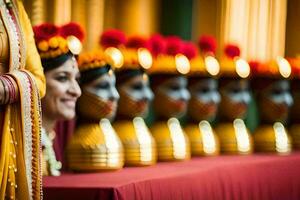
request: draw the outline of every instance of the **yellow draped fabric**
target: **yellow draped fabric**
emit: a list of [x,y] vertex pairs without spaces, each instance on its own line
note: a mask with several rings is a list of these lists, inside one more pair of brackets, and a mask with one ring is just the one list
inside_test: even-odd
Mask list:
[[[21,1],[12,1],[11,15],[7,11],[7,5],[2,0],[0,1],[1,9],[1,19],[6,29],[6,33],[9,39],[9,65],[7,73],[16,82],[19,99],[18,101],[7,105],[1,105],[0,118],[0,149],[0,199],[20,199],[24,200],[35,199],[41,199],[41,192],[40,153],[41,150],[40,145],[40,114],[39,95],[43,96],[45,92],[45,81],[40,60],[34,42],[32,29],[29,21],[22,4]],[[12,20],[11,16],[15,16],[16,20]],[[17,31],[10,27],[15,26]]]
[[275,59],[279,56],[284,56],[285,42],[285,33],[287,5],[287,0],[282,0],[278,1],[274,0],[266,0],[262,1],[258,0],[222,0],[221,3],[222,7],[221,9],[220,34],[221,44],[232,43],[238,44],[241,48],[241,57],[245,58],[248,60],[256,60],[263,61]]
[[20,0],[18,0],[17,6],[18,5],[20,24],[23,31],[24,37],[25,35],[26,55],[26,60],[25,69],[31,73],[34,77],[34,79],[39,90],[39,94],[41,98],[45,95],[46,89],[45,79],[41,62],[40,58],[35,45],[34,35],[32,29],[32,27],[30,21]]

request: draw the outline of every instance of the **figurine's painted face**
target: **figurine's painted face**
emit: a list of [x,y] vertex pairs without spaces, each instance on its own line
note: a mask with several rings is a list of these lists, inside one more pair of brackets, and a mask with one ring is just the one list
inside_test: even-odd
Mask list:
[[261,119],[263,121],[272,123],[277,121],[281,122],[285,122],[287,119],[289,112],[289,108],[293,105],[293,101],[292,97],[290,93],[290,86],[288,81],[286,80],[275,80],[277,81],[272,81],[267,87],[259,92],[259,96],[258,102]]
[[118,110],[118,114],[119,114],[126,117],[133,118],[138,116],[142,117],[146,117],[148,114],[149,107],[149,103],[153,100],[153,93],[150,88],[148,75],[144,74],[139,74],[127,80],[123,83],[118,86],[118,90],[120,94],[120,98]]
[[114,73],[110,70],[109,72],[102,75],[90,82],[83,85],[82,88],[82,92],[83,92],[82,96],[79,100],[79,104],[78,109],[81,114],[90,118],[98,120],[102,118],[106,118],[112,121],[115,116],[117,108],[117,103],[119,99],[119,95],[117,91],[115,86],[116,80]]
[[192,116],[192,119],[197,121],[206,120],[210,121],[214,119],[217,113],[218,105],[220,101],[220,95],[217,89],[217,82],[216,80],[211,78],[202,79],[198,78],[200,79],[195,82],[189,84],[189,90],[191,94],[191,98],[189,102],[188,109],[188,113],[191,118]]
[[242,119],[246,117],[248,106],[250,102],[251,98],[249,91],[249,84],[247,80],[239,79],[235,80],[230,80],[227,84],[223,85],[220,84],[221,101],[219,109],[221,118],[232,121],[238,118]]
[[294,80],[292,84],[293,85],[292,90],[292,97],[294,101],[294,103],[291,109],[291,119],[296,122],[300,122],[300,81],[298,80]]
[[188,90],[187,89],[187,80],[185,77],[181,76],[177,76],[175,77],[169,78],[161,83],[160,85],[156,87],[154,93],[155,93],[154,106],[155,112],[160,116],[165,118],[176,117],[180,117],[184,115],[186,113],[187,109],[187,103],[190,98],[190,94]]
[[75,109],[77,98],[81,95],[81,91],[77,81],[80,75],[79,72],[76,60],[70,58],[60,66],[51,70],[45,72],[46,82],[46,88],[47,92],[45,96],[42,100],[43,117],[54,120],[67,120],[71,119],[75,117]]

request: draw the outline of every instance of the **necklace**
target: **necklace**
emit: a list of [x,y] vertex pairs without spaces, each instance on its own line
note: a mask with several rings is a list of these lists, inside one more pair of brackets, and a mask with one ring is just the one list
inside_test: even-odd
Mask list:
[[41,134],[42,144],[43,148],[44,146],[43,155],[44,159],[46,162],[48,166],[47,167],[51,176],[58,176],[60,175],[60,171],[59,170],[61,169],[62,165],[60,161],[57,161],[53,147],[53,140],[55,137],[55,133],[56,132],[52,131],[48,133],[46,131],[43,127],[42,129]]

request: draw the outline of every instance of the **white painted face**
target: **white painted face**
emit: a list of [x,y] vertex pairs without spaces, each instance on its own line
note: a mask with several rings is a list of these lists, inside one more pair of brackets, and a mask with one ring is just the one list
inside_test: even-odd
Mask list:
[[118,114],[131,118],[139,116],[142,117],[146,117],[148,113],[149,105],[150,101],[152,101],[154,97],[152,90],[150,88],[148,75],[144,74],[140,74],[135,76],[130,79],[119,85],[118,90],[120,93],[120,98],[121,96],[119,103]]
[[242,119],[246,117],[246,115],[251,98],[249,91],[249,83],[247,80],[241,79],[234,79],[229,81],[230,82],[225,85],[220,85],[221,100],[220,107],[220,115],[226,119],[229,120],[233,120],[237,118],[241,118]]
[[97,96],[103,101],[118,101],[120,97],[118,92],[115,86],[116,82],[116,78],[113,72],[111,70],[110,72],[103,75],[98,78],[90,83],[84,86],[83,89]]
[[220,95],[217,89],[217,81],[214,79],[210,78],[202,79],[204,78],[199,78],[199,80],[194,80],[195,82],[190,83],[189,86],[189,90],[191,93],[192,98],[191,99],[188,106],[188,110],[189,116],[193,119],[197,121],[204,120],[212,120],[215,118],[220,100]]
[[109,72],[102,75],[90,82],[83,85],[82,90],[83,93],[78,103],[78,109],[80,113],[83,117],[87,117],[91,119],[99,120],[102,118],[107,118],[111,120],[115,117],[116,112],[117,108],[117,103],[120,97],[115,87],[116,81],[115,75],[114,75],[113,71],[109,71]]
[[267,95],[270,99],[270,100],[276,104],[284,104],[288,106],[288,107],[292,106],[293,102],[293,99],[290,93],[290,86],[288,81],[286,80],[280,80],[272,84],[272,85],[267,91]]
[[168,98],[173,100],[174,101],[180,101],[187,102],[190,98],[190,94],[188,90],[187,89],[187,79],[184,77],[183,77],[179,76],[181,77],[176,77],[164,82],[163,83],[163,84],[158,88],[159,92],[164,93]]
[[259,91],[259,97],[258,101],[260,114],[261,115],[261,119],[266,122],[273,122],[271,123],[278,121],[283,123],[287,120],[289,112],[289,108],[291,107],[293,103],[293,99],[290,93],[290,89],[289,82],[286,80],[276,80],[278,81],[273,81],[269,86],[261,91]]
[[242,103],[247,105],[250,103],[251,97],[248,89],[249,85],[250,84],[246,81],[242,80],[238,83],[234,81],[228,84],[224,90],[224,95],[228,96],[234,103]]
[[187,89],[187,80],[185,77],[181,76],[176,76],[165,81],[155,89],[155,94],[154,107],[156,111],[157,114],[163,117],[169,118],[170,117],[180,117],[186,113],[187,107],[187,103],[190,98],[190,94],[188,90]]
[[211,78],[206,78],[208,79],[201,79],[191,86],[189,88],[192,98],[193,97],[197,99],[204,104],[210,104],[208,103],[218,104],[220,101],[220,95],[217,89],[217,81]]
[[153,94],[152,90],[150,88],[149,83],[149,79],[147,75],[146,74],[140,75],[139,75],[133,78],[127,82],[121,85],[120,90],[124,91],[133,101],[138,101],[145,100],[149,101],[153,100],[154,95]]

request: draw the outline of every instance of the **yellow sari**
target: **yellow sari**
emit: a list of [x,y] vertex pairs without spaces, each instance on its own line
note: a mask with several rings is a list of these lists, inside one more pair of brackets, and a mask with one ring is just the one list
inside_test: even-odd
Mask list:
[[2,0],[0,0],[0,6],[1,18],[5,27],[8,36],[9,52],[9,65],[6,75],[10,76],[15,82],[17,86],[18,97],[18,101],[5,105],[1,105],[0,116],[0,182],[0,199],[15,199],[30,200],[42,199],[40,156],[41,155],[40,136],[41,124],[39,96],[43,96],[45,92],[45,81],[40,60],[34,42],[32,29],[28,18],[22,5],[21,1],[13,1],[8,5]]

